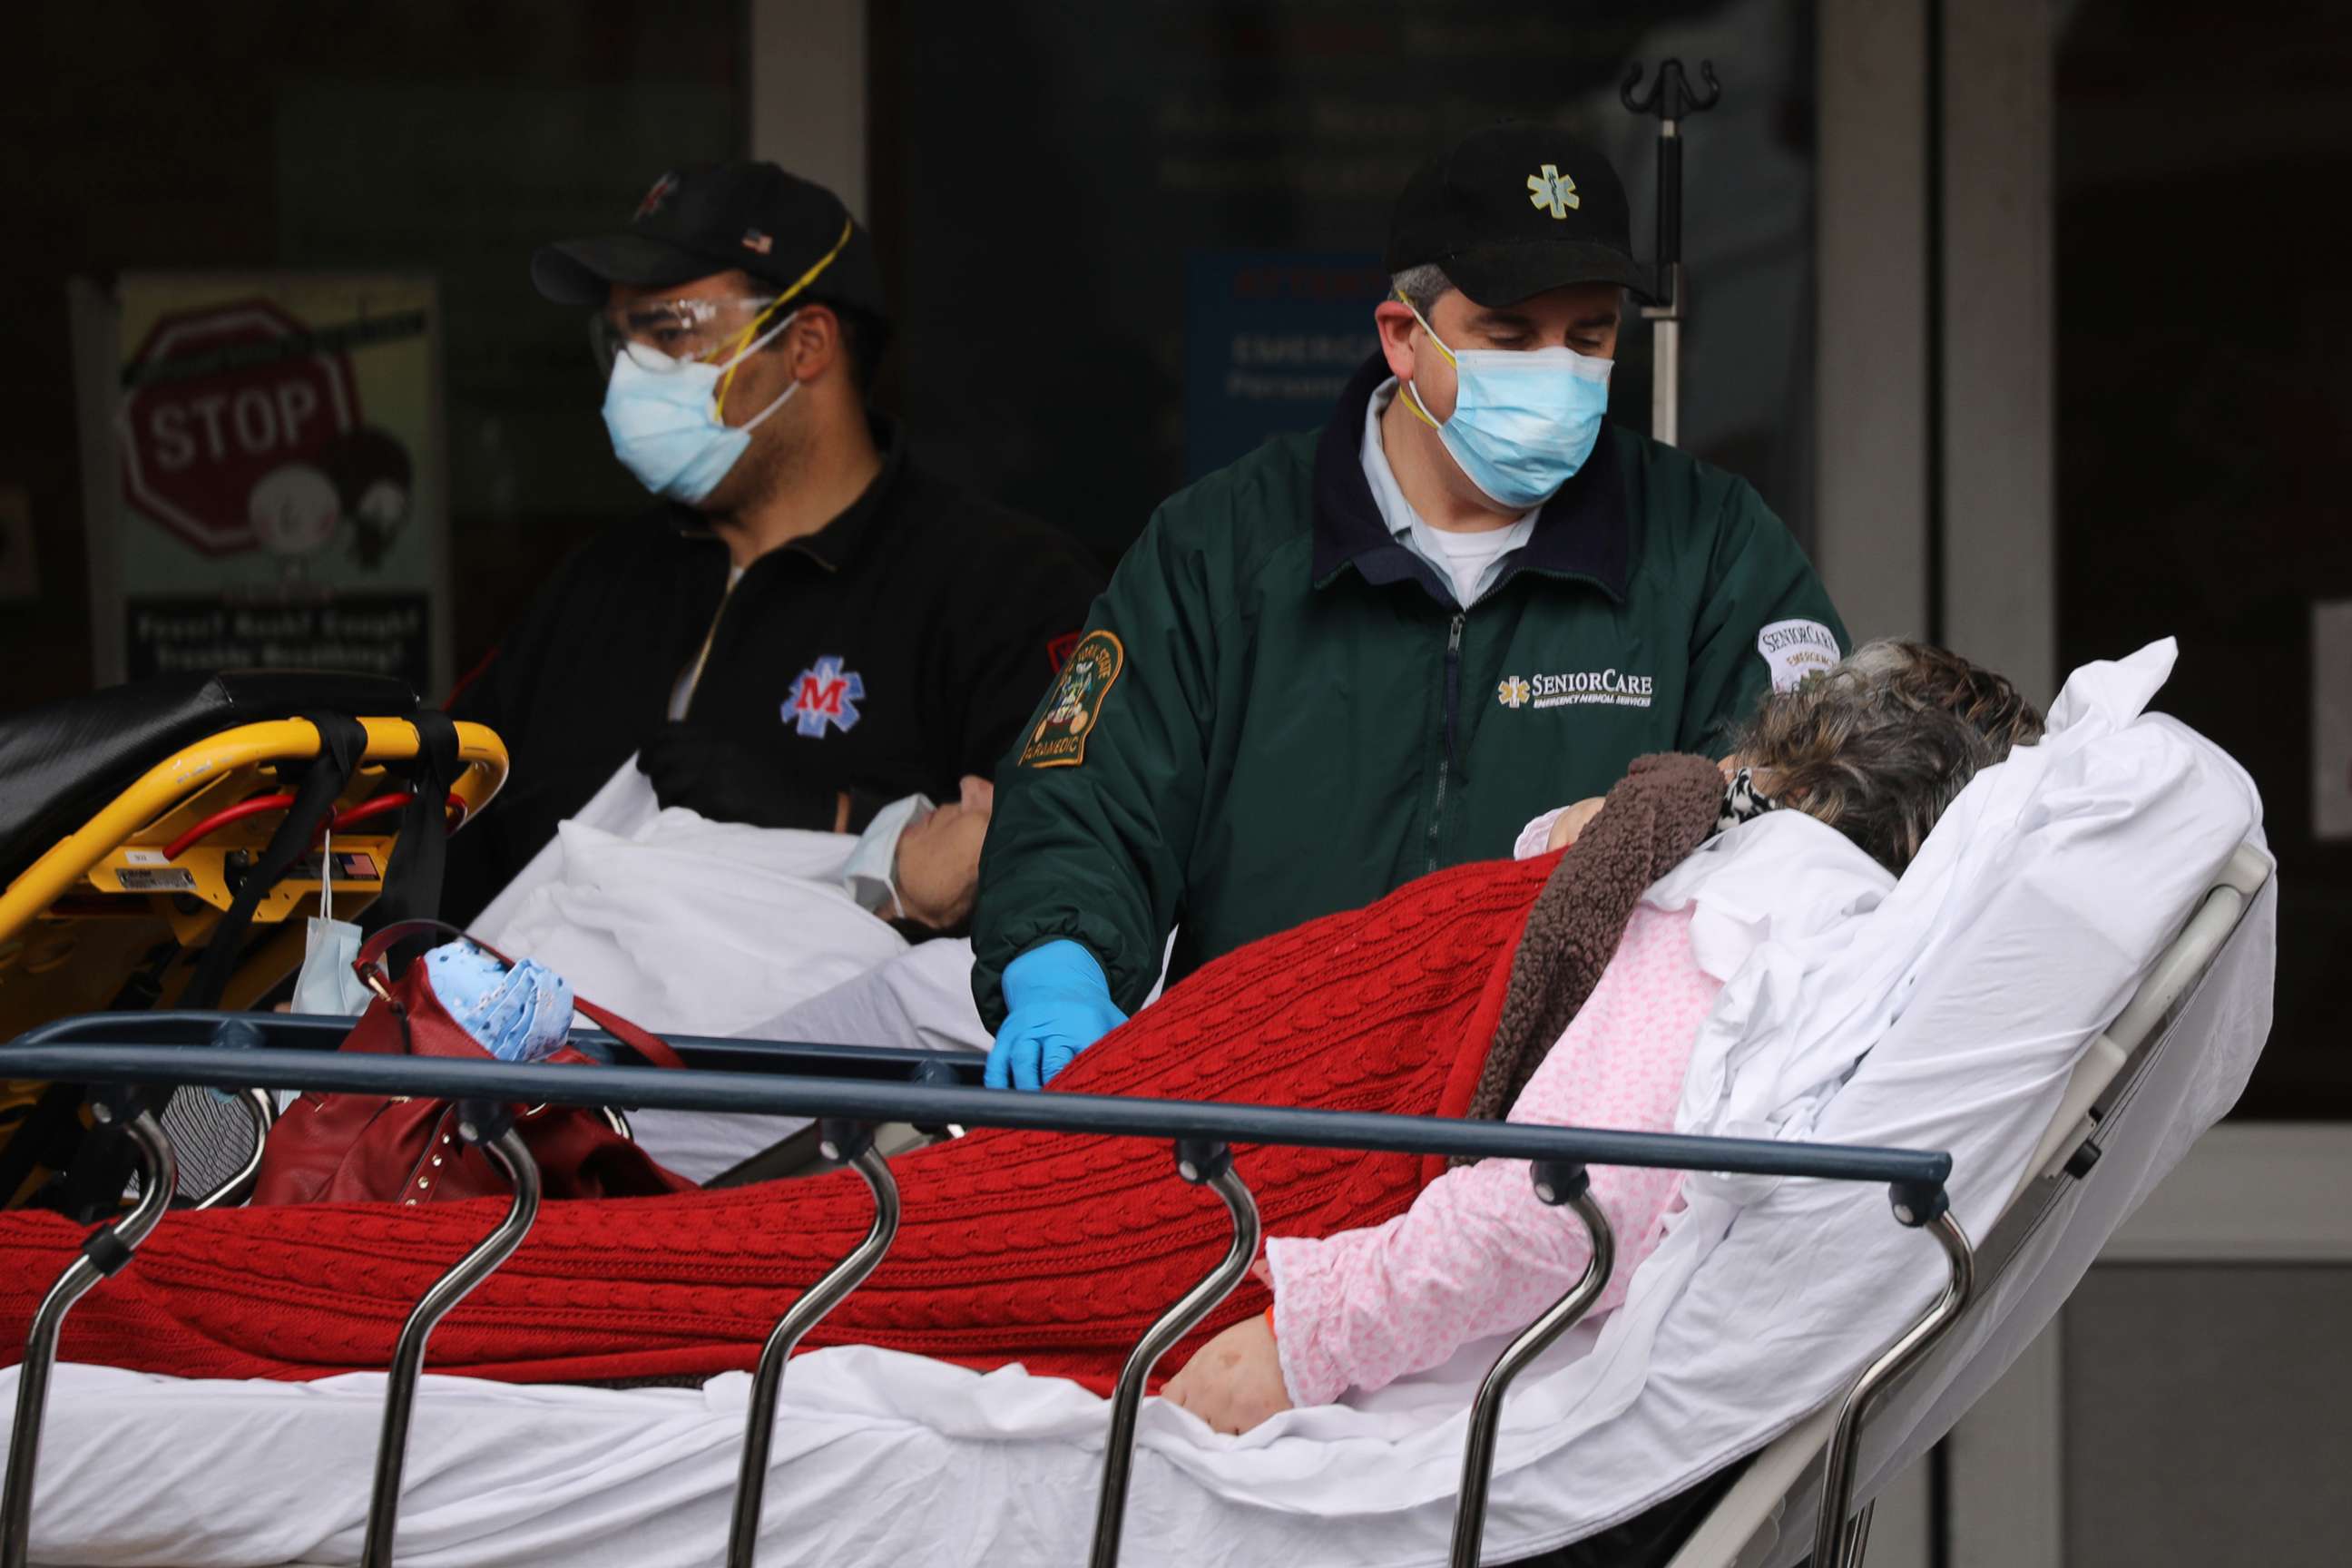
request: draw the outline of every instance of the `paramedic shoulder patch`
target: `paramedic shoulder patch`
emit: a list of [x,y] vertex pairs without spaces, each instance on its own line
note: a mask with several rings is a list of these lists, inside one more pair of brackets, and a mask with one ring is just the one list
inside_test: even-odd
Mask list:
[[1124,647],[1115,634],[1098,630],[1084,636],[1067,656],[1045,709],[1020,752],[1018,765],[1033,767],[1075,766],[1084,762],[1087,739],[1100,716],[1104,703],[1124,667]]
[[1759,630],[1757,650],[1768,666],[1774,691],[1790,690],[1811,675],[1824,672],[1841,660],[1842,652],[1834,634],[1825,625],[1808,619],[1789,619],[1769,624]]

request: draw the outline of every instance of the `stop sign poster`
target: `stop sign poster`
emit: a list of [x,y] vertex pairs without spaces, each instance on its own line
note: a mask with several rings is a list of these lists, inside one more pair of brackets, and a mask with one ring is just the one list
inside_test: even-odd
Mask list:
[[442,596],[445,502],[438,440],[435,289],[429,279],[359,277],[174,278],[128,276],[119,285],[111,437],[120,484],[111,563],[119,615],[99,616],[120,629],[120,671],[130,679],[173,671],[300,667],[396,675],[427,694],[446,685],[438,650],[447,633]]

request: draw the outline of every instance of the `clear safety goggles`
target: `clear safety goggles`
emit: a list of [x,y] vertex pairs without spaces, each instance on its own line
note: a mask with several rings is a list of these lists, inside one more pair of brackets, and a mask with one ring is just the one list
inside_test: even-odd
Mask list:
[[734,357],[749,347],[771,313],[783,301],[777,296],[634,300],[608,308],[592,317],[588,328],[599,371],[609,378],[614,361],[625,353],[640,369],[656,374],[674,373],[695,363],[713,363]]

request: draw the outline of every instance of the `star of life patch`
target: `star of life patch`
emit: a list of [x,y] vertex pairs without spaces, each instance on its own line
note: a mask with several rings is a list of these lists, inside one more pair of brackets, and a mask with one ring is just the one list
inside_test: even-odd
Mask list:
[[1100,630],[1087,634],[1067,657],[1045,709],[1019,753],[1018,765],[1036,768],[1079,765],[1084,761],[1087,740],[1100,717],[1103,705],[1125,665],[1124,646],[1115,634]]
[[1769,669],[1774,691],[1790,690],[1811,676],[1825,672],[1843,657],[1835,635],[1826,625],[1810,619],[1797,618],[1777,621],[1762,627],[1758,634],[1757,649]]
[[866,696],[860,675],[843,669],[844,658],[827,655],[794,677],[791,699],[782,706],[782,716],[802,737],[823,738],[830,726],[845,732],[856,724],[862,716],[856,704]]

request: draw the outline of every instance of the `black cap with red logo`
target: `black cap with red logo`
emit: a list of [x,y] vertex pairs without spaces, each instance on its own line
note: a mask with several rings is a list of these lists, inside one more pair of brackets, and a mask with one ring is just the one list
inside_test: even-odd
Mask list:
[[612,285],[658,289],[739,269],[783,291],[805,281],[805,297],[814,301],[848,306],[886,321],[888,314],[870,237],[833,192],[764,161],[684,166],[663,174],[645,195],[625,231],[545,246],[532,258],[532,280],[542,296],[560,303],[593,307],[604,305]]

